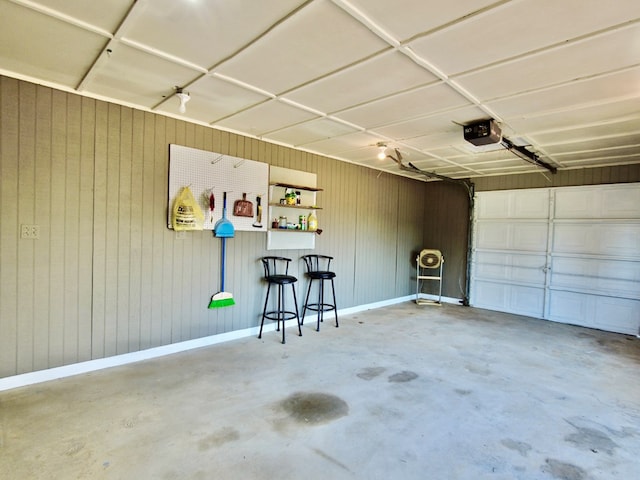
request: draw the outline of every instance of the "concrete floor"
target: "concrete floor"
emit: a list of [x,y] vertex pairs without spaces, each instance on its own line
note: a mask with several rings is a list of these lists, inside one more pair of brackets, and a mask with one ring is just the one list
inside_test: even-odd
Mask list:
[[553,479],[576,480],[639,478],[640,464],[640,339],[626,336],[453,305],[422,306],[406,303],[341,318],[340,329],[326,320],[318,334],[312,321],[304,325],[301,338],[289,327],[285,346],[276,332],[265,332],[262,340],[252,337],[148,361],[0,393],[0,479],[333,479]]

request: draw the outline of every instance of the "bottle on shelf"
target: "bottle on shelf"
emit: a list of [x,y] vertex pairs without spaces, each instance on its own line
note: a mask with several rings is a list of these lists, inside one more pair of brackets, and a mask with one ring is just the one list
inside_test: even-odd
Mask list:
[[318,222],[317,218],[314,213],[315,212],[311,212],[308,216],[307,221],[307,229],[310,231],[316,231],[318,227]]

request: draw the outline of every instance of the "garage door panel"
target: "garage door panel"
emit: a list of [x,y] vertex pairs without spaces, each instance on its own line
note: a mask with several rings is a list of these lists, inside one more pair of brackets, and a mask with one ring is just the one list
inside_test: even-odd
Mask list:
[[627,219],[640,218],[640,190],[634,185],[618,185],[612,186],[583,187],[578,189],[560,189],[555,192],[555,218],[583,219],[610,219],[623,218]]
[[542,309],[544,293],[544,288],[534,287],[505,283],[486,281],[477,281],[474,296],[472,300],[473,305],[480,308],[485,308],[493,310],[535,317],[542,317],[543,313]]
[[471,270],[471,304],[486,308],[634,335],[640,334],[640,183],[578,187],[561,187],[526,191],[482,192],[478,194],[479,204],[483,206],[482,214],[475,219],[474,240]]
[[477,277],[484,279],[490,280],[511,281],[521,283],[532,283],[537,285],[544,286],[545,282],[545,274],[544,269],[546,261],[546,255],[505,254],[501,253],[477,251],[475,257],[475,270]]
[[557,288],[562,287],[575,290],[593,291],[598,293],[635,299],[640,299],[640,262],[591,258],[584,258],[572,257],[566,258],[554,256],[551,271],[550,285]]
[[548,224],[540,222],[533,223],[525,222],[521,223],[515,222],[500,222],[492,221],[490,222],[479,222],[476,228],[477,248],[482,249],[507,250],[520,251],[537,251],[542,252],[546,251],[546,247],[548,232]]
[[573,292],[550,290],[550,320],[601,329],[621,333],[637,335],[640,327],[640,301]]
[[640,249],[640,224],[622,224],[598,223],[596,224],[558,224],[554,225],[553,251],[559,253],[583,254],[617,256],[638,256]]
[[562,288],[598,294],[613,294],[625,298],[631,298],[640,299],[639,284],[635,282],[606,278],[587,276],[565,275],[553,273],[551,279],[551,287],[556,288]]
[[492,195],[479,197],[476,213],[478,219],[545,219],[548,217],[549,193],[548,189],[537,189],[533,190],[523,190],[513,191],[491,192]]

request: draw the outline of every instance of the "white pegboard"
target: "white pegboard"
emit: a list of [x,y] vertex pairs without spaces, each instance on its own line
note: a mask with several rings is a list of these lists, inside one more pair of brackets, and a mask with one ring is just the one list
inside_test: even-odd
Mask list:
[[[227,191],[227,219],[233,223],[235,230],[244,231],[266,231],[269,222],[268,211],[268,196],[269,168],[268,164],[217,153],[171,144],[169,154],[169,178],[167,226],[172,229],[171,216],[174,200],[182,187],[189,186],[205,215],[204,230],[213,230],[215,223],[222,217],[223,205],[223,192]],[[254,217],[233,216],[234,201],[242,199],[243,193],[246,193],[246,199],[253,202]],[[262,206],[262,216],[261,227],[254,226],[257,220],[257,196],[261,196]],[[215,208],[212,216],[209,207],[208,193],[212,188],[215,198]]]

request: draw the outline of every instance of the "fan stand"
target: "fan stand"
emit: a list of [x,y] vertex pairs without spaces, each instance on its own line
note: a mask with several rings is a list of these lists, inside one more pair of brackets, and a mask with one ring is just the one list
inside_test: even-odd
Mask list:
[[[444,258],[442,254],[439,250],[431,250],[423,249],[416,258],[416,297],[415,301],[417,305],[441,305],[442,291],[443,268]],[[439,285],[438,301],[421,298],[421,281],[437,281]],[[438,269],[438,275],[427,275],[427,271]]]

